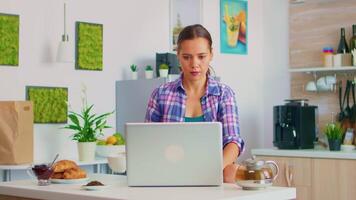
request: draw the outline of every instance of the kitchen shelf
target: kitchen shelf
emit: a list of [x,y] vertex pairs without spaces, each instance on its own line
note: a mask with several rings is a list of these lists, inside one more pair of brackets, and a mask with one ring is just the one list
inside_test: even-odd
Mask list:
[[300,72],[308,73],[325,72],[338,72],[343,73],[348,72],[352,72],[356,73],[356,66],[344,66],[340,67],[321,67],[301,68],[297,68],[289,69],[289,72],[293,73]]

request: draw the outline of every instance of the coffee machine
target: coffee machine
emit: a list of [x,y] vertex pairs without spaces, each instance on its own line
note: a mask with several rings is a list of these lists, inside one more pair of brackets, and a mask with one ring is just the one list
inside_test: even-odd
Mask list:
[[310,149],[314,148],[314,142],[316,139],[316,120],[317,106],[308,105],[308,100],[304,99],[290,99],[286,101],[285,105],[274,106],[273,111],[274,132],[273,145],[281,149]]

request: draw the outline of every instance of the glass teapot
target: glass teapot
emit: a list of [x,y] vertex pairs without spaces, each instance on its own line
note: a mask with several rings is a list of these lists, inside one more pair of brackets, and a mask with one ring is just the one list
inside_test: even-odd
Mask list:
[[251,159],[248,159],[243,162],[239,167],[236,173],[235,179],[236,181],[241,180],[270,180],[272,181],[276,179],[279,172],[279,169],[277,164],[273,161],[266,161],[258,159],[256,159],[254,155]]

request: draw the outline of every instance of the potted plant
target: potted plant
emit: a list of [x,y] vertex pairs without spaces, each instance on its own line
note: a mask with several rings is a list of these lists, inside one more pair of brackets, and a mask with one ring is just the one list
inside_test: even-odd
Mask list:
[[132,74],[132,78],[133,80],[137,80],[138,76],[138,72],[137,65],[133,64],[130,66],[130,67]]
[[[78,146],[79,160],[82,161],[90,161],[94,160],[95,156],[96,141],[99,136],[103,135],[102,130],[108,128],[112,128],[106,125],[106,118],[114,112],[110,112],[99,115],[92,113],[93,104],[89,106],[86,101],[86,94],[84,99],[83,97],[83,107],[80,113],[69,111],[68,117],[70,122],[69,124],[63,128],[70,129],[75,132],[72,136],[72,139],[78,142]],[[86,90],[83,90],[84,95]]]
[[166,77],[168,76],[169,66],[167,64],[163,63],[159,65],[159,71],[160,77]]
[[343,133],[343,129],[342,129],[340,124],[338,123],[332,123],[326,125],[325,134],[327,136],[329,144],[329,149],[332,151],[339,151],[341,146]]
[[152,79],[153,77],[153,70],[152,66],[148,65],[145,67],[145,75],[146,79]]

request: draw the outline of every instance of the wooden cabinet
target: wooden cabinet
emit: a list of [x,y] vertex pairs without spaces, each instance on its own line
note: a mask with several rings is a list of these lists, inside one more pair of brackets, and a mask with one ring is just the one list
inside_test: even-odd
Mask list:
[[276,186],[292,187],[296,187],[297,193],[297,199],[304,200],[311,200],[311,193],[312,175],[311,177],[312,171],[312,162],[310,158],[296,158],[282,157],[262,156],[258,156],[258,158],[266,160],[272,160],[276,162],[279,168],[279,174],[273,185]]
[[356,199],[356,160],[336,159],[303,158],[293,157],[265,156],[257,156],[257,158],[267,160],[272,160],[276,162],[280,169],[279,175],[274,184],[275,186],[296,187],[297,191],[297,200],[347,200]]
[[326,200],[336,200],[334,199],[347,200],[356,199],[356,160],[347,160],[325,159],[313,159],[313,168],[312,172],[313,176],[312,182],[313,190],[312,195],[313,199],[317,200],[321,199]]

